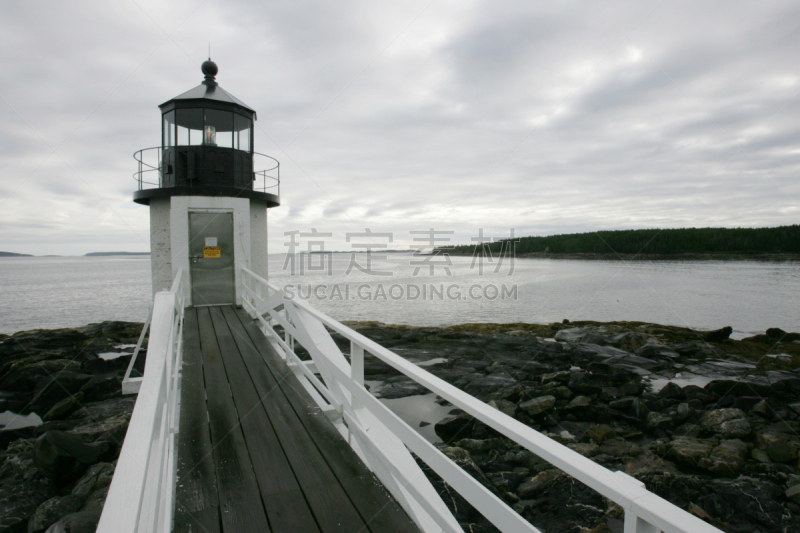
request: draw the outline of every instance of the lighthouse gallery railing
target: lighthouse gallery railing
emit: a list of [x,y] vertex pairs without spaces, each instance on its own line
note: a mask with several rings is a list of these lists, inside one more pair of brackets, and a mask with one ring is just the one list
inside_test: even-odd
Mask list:
[[[621,506],[625,510],[624,533],[722,533],[718,529],[645,489],[643,483],[622,472],[613,472],[453,386],[315,309],[305,301],[288,298],[283,291],[247,269],[243,269],[243,305],[253,317],[260,321],[268,338],[282,350],[287,362],[355,450],[424,531],[462,531],[439,497],[431,498],[426,479],[420,479],[418,469],[409,468],[410,451],[415,454],[490,521],[503,532],[539,531],[462,469],[402,420],[364,388],[364,353],[368,352],[413,380]],[[328,328],[350,340],[350,358],[348,362],[329,334]],[[295,343],[302,345],[310,354],[313,362],[303,362],[294,352]],[[282,338],[275,332],[272,324],[278,324],[284,329]]]

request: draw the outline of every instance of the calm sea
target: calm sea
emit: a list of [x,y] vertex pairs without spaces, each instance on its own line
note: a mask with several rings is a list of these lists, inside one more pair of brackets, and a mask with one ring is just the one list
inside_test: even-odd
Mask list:
[[[403,254],[392,254],[367,264],[366,254],[296,256],[293,262],[284,255],[270,256],[270,281],[289,290],[296,298],[303,298],[338,320],[375,320],[388,323],[437,326],[473,322],[518,322],[545,323],[564,320],[634,320],[709,329],[732,325],[736,339],[761,332],[770,327],[800,331],[800,262],[714,261],[640,261],[634,262],[526,259],[484,261],[483,267],[470,257],[453,257],[449,266],[440,257],[423,264],[412,264],[421,259]],[[106,320],[144,321],[150,299],[150,261],[148,256],[115,257],[0,258],[0,333],[39,328],[73,327]]]

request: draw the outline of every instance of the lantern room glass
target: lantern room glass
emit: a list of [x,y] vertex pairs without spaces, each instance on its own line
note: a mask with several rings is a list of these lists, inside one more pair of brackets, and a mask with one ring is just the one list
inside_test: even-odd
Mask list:
[[233,113],[229,111],[223,111],[212,109],[205,109],[205,123],[206,135],[204,144],[214,145],[219,147],[234,148],[233,139]]
[[164,114],[163,117],[162,144],[164,148],[175,146],[176,142],[175,135],[175,111],[171,111]]
[[201,145],[203,140],[203,126],[204,124],[203,109],[178,109],[176,112],[177,136],[177,144],[181,146],[194,145]]
[[203,108],[173,110],[163,114],[162,145],[165,148],[176,146],[192,146],[205,145],[236,149],[248,152],[252,152],[252,119],[234,112]]
[[234,148],[245,151],[251,151],[252,120],[250,119],[238,114],[234,114]]

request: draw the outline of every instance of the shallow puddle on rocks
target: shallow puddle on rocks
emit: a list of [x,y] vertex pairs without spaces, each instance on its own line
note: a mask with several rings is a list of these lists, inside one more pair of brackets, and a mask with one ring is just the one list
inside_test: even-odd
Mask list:
[[[442,442],[434,430],[434,425],[448,416],[450,411],[454,409],[453,405],[443,406],[435,403],[436,393],[429,393],[424,395],[417,395],[393,399],[379,399],[385,405],[410,426],[430,442],[435,443]],[[373,384],[377,384],[381,382],[371,382],[373,392],[376,388]],[[423,427],[419,427],[422,422],[429,423]]]
[[97,354],[100,359],[107,360],[112,360],[118,358],[122,356],[128,356],[132,355],[132,352],[105,352]]
[[43,422],[39,415],[35,413],[31,413],[27,415],[20,415],[10,411],[5,411],[0,413],[0,426],[3,426],[1,430],[9,430],[41,425]]
[[696,375],[686,372],[688,373],[679,373],[672,379],[662,378],[650,379],[649,383],[654,393],[659,391],[670,382],[674,383],[682,387],[689,385],[696,385],[702,388],[710,382],[718,378]]
[[436,358],[425,361],[420,362],[416,362],[415,364],[420,367],[431,366],[438,364],[443,363],[448,361],[448,359],[439,357],[441,358]]

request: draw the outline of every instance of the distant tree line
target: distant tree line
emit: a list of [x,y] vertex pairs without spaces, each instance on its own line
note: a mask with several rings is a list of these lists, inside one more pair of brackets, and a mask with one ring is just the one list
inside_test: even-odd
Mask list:
[[[800,224],[770,228],[701,228],[600,231],[591,233],[565,234],[542,237],[522,237],[515,244],[513,249],[517,255],[531,253],[576,254],[728,254],[800,253]],[[456,254],[473,254],[477,245],[462,245],[443,251]],[[484,249],[496,253],[509,244],[508,239],[484,245]]]

